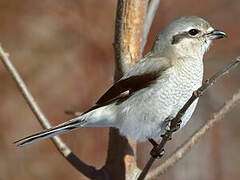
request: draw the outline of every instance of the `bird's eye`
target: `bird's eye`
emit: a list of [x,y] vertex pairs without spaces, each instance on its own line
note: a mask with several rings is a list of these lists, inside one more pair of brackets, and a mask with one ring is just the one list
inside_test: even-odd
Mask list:
[[188,31],[188,35],[189,33],[192,37],[193,36],[197,35],[200,31],[197,29],[192,29]]

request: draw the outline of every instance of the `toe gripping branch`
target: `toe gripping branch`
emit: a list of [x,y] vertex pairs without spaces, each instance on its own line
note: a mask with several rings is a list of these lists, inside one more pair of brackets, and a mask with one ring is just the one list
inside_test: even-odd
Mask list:
[[151,149],[150,155],[155,159],[160,159],[164,154],[165,153],[164,148],[165,144],[172,139],[172,134],[178,130],[179,129],[182,122],[180,118],[175,118],[170,121],[170,127],[166,132],[165,134],[161,135],[162,139],[159,145],[155,140],[151,139],[148,139],[149,141],[153,146],[152,151]]
[[235,67],[240,63],[240,57],[237,57],[235,61],[232,62],[221,70],[219,71],[215,74],[208,80],[204,82],[202,86],[194,92],[190,98],[178,113],[176,117],[171,120],[169,131],[168,128],[165,133],[161,136],[162,138],[160,144],[156,143],[153,139],[149,139],[150,142],[153,146],[153,148],[151,152],[150,151],[151,157],[145,166],[138,178],[138,180],[143,180],[149,171],[155,159],[160,158],[164,155],[164,147],[167,141],[171,140],[172,133],[176,131],[180,128],[182,115],[183,116],[184,115],[186,111],[195,100],[206,92],[208,88],[212,86],[216,81],[217,79],[221,77]]

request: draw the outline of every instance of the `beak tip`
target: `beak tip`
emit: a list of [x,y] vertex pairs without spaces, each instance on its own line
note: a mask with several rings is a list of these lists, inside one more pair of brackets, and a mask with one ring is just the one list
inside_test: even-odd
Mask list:
[[210,33],[211,35],[211,37],[210,35],[211,39],[215,40],[213,39],[219,39],[228,37],[226,36],[228,35],[224,32],[219,30],[214,30]]

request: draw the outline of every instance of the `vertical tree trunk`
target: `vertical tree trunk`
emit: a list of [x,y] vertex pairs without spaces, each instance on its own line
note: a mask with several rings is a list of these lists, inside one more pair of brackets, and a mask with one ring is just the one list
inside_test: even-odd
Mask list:
[[[143,0],[139,1],[131,0],[126,1],[124,0],[119,0],[118,3],[116,18],[115,35],[114,49],[115,51],[115,82],[121,78],[124,73],[126,69],[133,64],[142,57],[141,50],[141,45],[143,37],[144,29],[144,23],[145,15],[147,11],[148,4],[148,0]],[[140,171],[137,167],[135,153],[136,155],[136,143],[119,135],[119,130],[110,127],[110,136],[109,140],[108,153],[105,168],[109,174],[109,179],[131,179],[139,174]]]

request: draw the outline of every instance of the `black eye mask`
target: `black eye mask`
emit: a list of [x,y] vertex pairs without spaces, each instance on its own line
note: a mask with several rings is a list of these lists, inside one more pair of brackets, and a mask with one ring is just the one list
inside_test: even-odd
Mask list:
[[188,37],[188,33],[186,32],[179,34],[173,36],[171,44],[176,44],[180,42],[183,38]]

